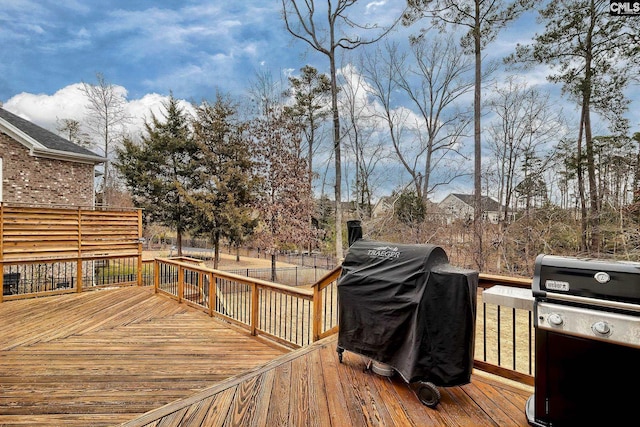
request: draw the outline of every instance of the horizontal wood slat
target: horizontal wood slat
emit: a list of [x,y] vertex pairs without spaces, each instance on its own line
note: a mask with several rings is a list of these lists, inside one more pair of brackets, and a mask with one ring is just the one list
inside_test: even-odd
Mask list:
[[20,260],[29,260],[41,258],[52,259],[58,258],[67,259],[72,257],[79,258],[102,256],[126,255],[139,252],[139,238],[142,234],[139,210],[122,211],[99,211],[84,209],[70,209],[39,207],[23,207],[0,204],[2,227],[0,261],[9,262]]

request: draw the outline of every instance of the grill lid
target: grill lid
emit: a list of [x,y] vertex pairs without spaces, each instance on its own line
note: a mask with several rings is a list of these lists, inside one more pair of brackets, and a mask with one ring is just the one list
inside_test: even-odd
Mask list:
[[631,304],[640,304],[640,263],[587,258],[565,257],[541,254],[536,258],[534,275],[532,285],[533,296],[537,298],[552,299],[573,296],[594,300],[603,300],[614,301]]

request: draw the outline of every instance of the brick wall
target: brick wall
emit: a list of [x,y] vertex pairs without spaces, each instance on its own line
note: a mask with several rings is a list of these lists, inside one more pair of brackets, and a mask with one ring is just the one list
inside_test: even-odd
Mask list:
[[87,207],[93,206],[94,195],[93,191],[94,165],[30,156],[28,149],[5,134],[0,133],[0,156],[2,160],[2,201],[20,203]]

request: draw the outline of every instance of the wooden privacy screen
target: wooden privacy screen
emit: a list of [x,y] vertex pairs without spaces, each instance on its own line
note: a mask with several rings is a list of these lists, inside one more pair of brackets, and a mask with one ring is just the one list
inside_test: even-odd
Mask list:
[[142,218],[140,210],[120,211],[105,211],[99,210],[9,206],[0,203],[0,262],[9,262],[51,259],[93,259],[120,256],[141,256]]

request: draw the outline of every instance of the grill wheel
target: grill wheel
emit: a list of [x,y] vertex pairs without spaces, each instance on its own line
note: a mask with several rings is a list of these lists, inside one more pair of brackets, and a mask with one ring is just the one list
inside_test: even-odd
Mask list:
[[431,408],[435,408],[438,404],[441,396],[439,391],[433,383],[429,382],[419,381],[410,385],[412,389],[420,401],[426,406]]

